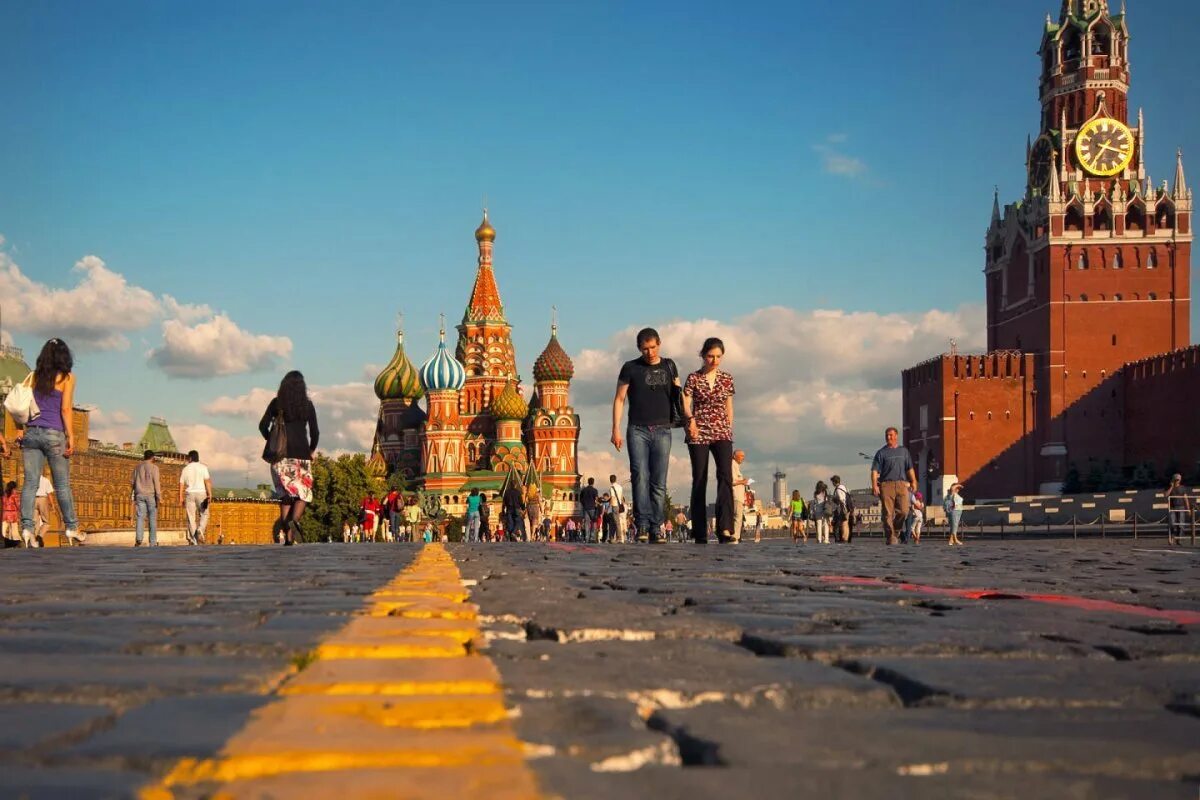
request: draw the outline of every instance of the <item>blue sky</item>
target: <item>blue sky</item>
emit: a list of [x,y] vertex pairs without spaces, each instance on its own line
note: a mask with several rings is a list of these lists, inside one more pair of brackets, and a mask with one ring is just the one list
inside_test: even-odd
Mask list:
[[[81,400],[128,417],[137,428],[149,414],[241,435],[246,419],[204,411],[215,400],[274,385],[285,366],[300,367],[314,384],[333,387],[362,381],[365,365],[387,362],[397,310],[405,311],[410,355],[421,361],[436,346],[437,312],[460,318],[475,268],[474,230],[484,194],[497,227],[496,271],[524,373],[545,342],[551,305],[558,305],[563,343],[571,353],[614,350],[629,327],[706,319],[737,327],[765,307],[920,317],[934,308],[955,315],[982,302],[981,250],[994,184],[1010,202],[1023,192],[1024,143],[1037,122],[1037,47],[1044,15],[1058,13],[1058,0],[975,3],[919,0],[905,3],[555,3],[58,2],[0,3],[0,229],[7,257],[40,286],[68,291],[82,278],[72,265],[93,254],[130,286],[223,314],[243,333],[288,338],[291,352],[236,374],[173,378],[145,357],[163,341],[162,318],[126,331],[127,347],[103,350],[78,341]],[[1200,171],[1200,107],[1195,100],[1200,5],[1179,0],[1130,1],[1134,104],[1147,108],[1148,168],[1157,179],[1170,176],[1178,146]],[[22,329],[19,309],[4,307],[5,325],[28,353],[46,337]],[[902,353],[919,359],[944,349],[944,337],[931,333]],[[770,454],[794,465],[831,463],[832,456],[806,461],[801,448]]]

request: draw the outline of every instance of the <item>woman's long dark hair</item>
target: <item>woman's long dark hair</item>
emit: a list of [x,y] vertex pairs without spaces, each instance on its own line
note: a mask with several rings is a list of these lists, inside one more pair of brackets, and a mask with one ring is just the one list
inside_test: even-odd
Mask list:
[[59,375],[68,375],[73,370],[73,358],[71,352],[66,343],[59,339],[53,338],[45,343],[36,361],[34,376],[34,390],[42,394],[48,394],[54,391],[55,385]]
[[309,400],[305,380],[301,372],[294,370],[287,373],[282,380],[276,397],[278,406],[282,411],[285,417],[290,420],[299,420],[307,417]]

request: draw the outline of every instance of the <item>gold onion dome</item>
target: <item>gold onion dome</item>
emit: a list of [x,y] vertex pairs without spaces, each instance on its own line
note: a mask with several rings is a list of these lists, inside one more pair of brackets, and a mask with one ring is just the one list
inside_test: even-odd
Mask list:
[[480,242],[484,241],[493,242],[495,238],[496,233],[489,221],[487,212],[485,208],[483,215],[483,219],[480,225],[475,232],[475,238]]
[[376,379],[374,386],[377,397],[381,400],[408,399],[415,400],[420,398],[424,393],[418,372],[405,353],[403,345],[403,332],[398,332],[396,350],[391,360]]
[[367,463],[368,472],[374,477],[381,478],[386,476],[388,467],[386,462],[380,450],[376,447]]
[[514,382],[510,380],[506,384],[504,390],[493,399],[490,408],[492,416],[499,420],[522,420],[528,415],[528,405],[517,390]]
[[574,373],[573,363],[566,352],[557,339],[557,326],[552,326],[552,332],[549,342],[535,362],[533,368],[533,375],[536,382],[551,381],[570,381]]

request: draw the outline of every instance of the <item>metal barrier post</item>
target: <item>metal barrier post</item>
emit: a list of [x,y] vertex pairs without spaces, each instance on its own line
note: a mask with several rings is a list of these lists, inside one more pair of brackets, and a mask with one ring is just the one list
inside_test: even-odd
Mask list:
[[1077,515],[1073,514],[1071,519],[1073,536],[1074,539],[1077,539]]
[[1133,537],[1135,541],[1138,539],[1138,514],[1135,513],[1133,517]]
[[1102,538],[1106,538],[1106,519],[1103,513],[1100,516],[1099,520]]
[[1005,529],[1005,522],[1002,517],[1000,525],[1000,537],[1002,541],[1004,539]]
[[1195,508],[1191,507],[1191,514],[1190,542],[1193,547],[1196,543],[1196,515]]

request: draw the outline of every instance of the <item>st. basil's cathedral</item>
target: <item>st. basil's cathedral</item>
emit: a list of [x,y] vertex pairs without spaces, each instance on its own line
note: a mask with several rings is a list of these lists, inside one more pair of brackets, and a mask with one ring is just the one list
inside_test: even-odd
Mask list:
[[[549,341],[533,365],[534,391],[528,403],[522,395],[511,332],[498,291],[492,257],[496,233],[485,212],[477,231],[478,263],[474,285],[460,325],[453,356],[447,347],[444,323],[434,354],[418,369],[405,352],[403,331],[398,332],[395,353],[373,384],[381,406],[369,466],[377,477],[400,472],[408,486],[438,495],[448,511],[459,512],[473,488],[493,499],[511,481],[539,488],[542,497],[553,501],[555,514],[572,514],[579,489],[577,454],[580,424],[568,394],[575,367],[557,338],[557,325],[552,323]],[[425,397],[425,409],[418,402]]]

